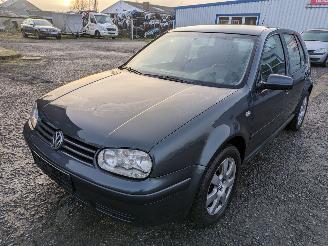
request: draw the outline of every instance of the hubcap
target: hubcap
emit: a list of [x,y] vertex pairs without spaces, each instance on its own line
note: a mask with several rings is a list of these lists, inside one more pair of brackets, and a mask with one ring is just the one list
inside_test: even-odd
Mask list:
[[207,199],[206,203],[207,211],[210,215],[214,215],[218,214],[227,202],[232,190],[234,184],[236,173],[236,164],[234,158],[227,158],[222,162],[212,178],[209,189],[207,195]]
[[305,117],[305,116],[307,108],[308,100],[306,96],[303,100],[302,104],[300,108],[300,110],[298,116],[297,123],[299,127],[303,122]]

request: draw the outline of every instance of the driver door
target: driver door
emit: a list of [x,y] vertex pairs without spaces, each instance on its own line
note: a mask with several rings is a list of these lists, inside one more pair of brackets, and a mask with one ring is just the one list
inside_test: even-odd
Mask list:
[[279,33],[269,37],[265,43],[259,69],[259,78],[256,85],[253,89],[252,96],[252,105],[250,113],[252,115],[249,128],[251,133],[250,150],[254,150],[260,146],[282,126],[286,120],[285,114],[286,106],[286,91],[276,90],[261,89],[259,85],[261,81],[267,81],[270,74],[277,74],[286,75],[286,60],[283,47]]

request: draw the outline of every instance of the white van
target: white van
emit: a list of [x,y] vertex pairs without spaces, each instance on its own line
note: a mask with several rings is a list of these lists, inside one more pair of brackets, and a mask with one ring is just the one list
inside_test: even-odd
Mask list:
[[94,36],[98,38],[103,37],[110,37],[114,38],[118,36],[118,28],[112,21],[112,20],[109,15],[98,13],[89,13],[83,17],[83,33],[89,35]]

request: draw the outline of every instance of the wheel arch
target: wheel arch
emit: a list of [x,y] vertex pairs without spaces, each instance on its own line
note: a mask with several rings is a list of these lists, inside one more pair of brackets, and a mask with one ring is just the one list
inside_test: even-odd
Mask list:
[[[230,145],[236,147],[240,154],[241,159],[242,163],[245,158],[247,143],[246,139],[247,139],[245,135],[241,133],[237,133],[232,135],[227,134],[231,131],[220,131],[220,133],[219,134],[215,134],[213,138],[215,138],[216,140],[215,142],[211,141],[211,136],[208,140],[208,142],[203,150],[202,155],[200,159],[200,164],[204,166],[208,166],[224,148]],[[216,139],[221,139],[219,141]]]

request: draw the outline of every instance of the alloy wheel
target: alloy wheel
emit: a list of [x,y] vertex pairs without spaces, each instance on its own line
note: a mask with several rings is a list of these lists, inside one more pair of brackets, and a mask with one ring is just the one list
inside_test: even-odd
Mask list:
[[219,166],[217,170],[214,174],[212,179],[208,190],[206,203],[207,211],[209,215],[215,215],[219,213],[225,206],[230,196],[234,183],[236,175],[236,163],[233,158],[229,157],[224,160]]
[[301,126],[304,120],[306,114],[308,102],[308,98],[306,97],[304,97],[304,98],[301,105],[298,116],[297,121],[298,126]]

